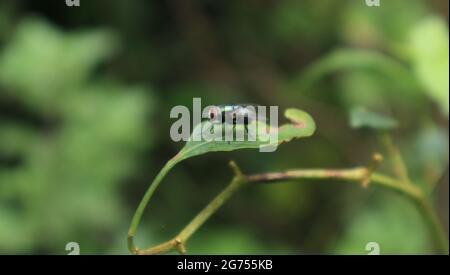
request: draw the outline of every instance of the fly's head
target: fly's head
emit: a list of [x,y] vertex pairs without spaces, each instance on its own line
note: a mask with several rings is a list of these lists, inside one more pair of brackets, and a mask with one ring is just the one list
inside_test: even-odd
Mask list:
[[210,106],[208,110],[208,118],[211,123],[218,124],[222,122],[222,117],[221,119],[222,114],[221,110],[219,107],[215,106]]

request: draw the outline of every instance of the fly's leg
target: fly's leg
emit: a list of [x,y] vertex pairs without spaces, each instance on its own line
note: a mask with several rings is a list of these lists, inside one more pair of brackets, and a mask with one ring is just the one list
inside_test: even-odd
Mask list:
[[[236,128],[236,123],[233,123],[232,133],[232,137],[234,137],[235,132]],[[230,141],[228,141],[228,145],[230,145]]]
[[247,140],[250,141],[254,141],[258,140],[255,138],[257,137],[253,135],[249,132],[248,128],[248,124],[245,124],[244,128],[245,130],[246,135],[247,133]]
[[247,136],[247,141],[256,141],[256,136],[251,135],[248,129],[248,125],[254,121],[247,116],[245,116],[244,119],[244,126],[245,132]]

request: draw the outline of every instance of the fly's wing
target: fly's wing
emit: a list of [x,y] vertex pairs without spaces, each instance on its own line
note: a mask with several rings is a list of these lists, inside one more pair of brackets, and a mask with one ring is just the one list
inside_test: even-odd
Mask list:
[[242,124],[249,123],[249,124],[256,121],[261,121],[265,122],[266,121],[266,117],[258,113],[258,105],[254,104],[237,104],[239,105],[230,106],[228,110],[224,112],[227,119],[236,123],[237,124]]
[[266,122],[267,120],[266,115],[260,114],[258,111],[258,104],[245,103],[247,104],[220,105],[222,112],[222,121],[224,122],[228,121],[229,123],[233,122],[244,123],[245,117],[247,121],[248,119],[248,123],[251,123],[255,121],[259,121]]
[[266,122],[267,120],[266,114],[262,114],[259,112],[258,111],[258,106],[260,105],[254,104],[245,104],[244,107],[247,111],[246,114],[248,115],[249,123],[252,123],[253,121]]

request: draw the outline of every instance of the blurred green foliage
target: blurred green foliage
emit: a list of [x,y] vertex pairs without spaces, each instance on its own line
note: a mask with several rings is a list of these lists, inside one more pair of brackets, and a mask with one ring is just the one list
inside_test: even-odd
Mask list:
[[110,33],[103,31],[94,31],[66,34],[40,20],[32,19],[23,22],[18,26],[14,36],[0,57],[0,82],[3,88],[2,94],[31,110],[32,114],[42,120],[38,125],[8,121],[0,126],[0,149],[4,157],[17,158],[17,165],[0,169],[0,217],[0,249],[4,252],[10,251],[28,253],[31,247],[41,248],[48,253],[62,253],[67,240],[82,240],[80,244],[86,252],[99,252],[97,245],[102,242],[101,235],[119,234],[118,228],[126,218],[119,187],[120,180],[127,176],[136,164],[138,152],[152,141],[148,136],[146,114],[153,109],[151,98],[142,87],[131,87],[96,77],[92,78],[93,70],[102,62],[113,54],[117,43]]
[[432,98],[438,102],[442,110],[448,117],[449,111],[449,37],[447,24],[440,18],[432,17],[420,22],[415,26],[411,32],[411,39],[412,63],[418,79],[423,83],[424,89]]
[[354,128],[369,128],[377,130],[390,130],[394,128],[398,127],[398,122],[394,119],[390,117],[385,115],[372,112],[369,111],[363,107],[356,107],[352,109],[351,108],[349,118],[350,122],[350,126]]
[[[292,142],[265,156],[249,150],[205,155],[185,162],[167,176],[146,212],[136,243],[155,244],[175,235],[232,177],[226,163],[234,158],[246,173],[313,167],[348,167],[363,164],[373,151],[381,150],[373,132],[352,130],[348,122],[349,113],[359,107],[394,119],[399,123],[392,133],[410,169],[410,178],[434,196],[448,233],[448,67],[448,1],[404,0],[381,1],[381,7],[367,7],[362,0],[286,1],[133,1],[109,0],[83,1],[80,8],[68,8],[63,1],[0,1],[0,253],[64,253],[65,243],[79,241],[82,253],[126,253],[126,231],[137,203],[151,180],[166,161],[184,146],[169,139],[170,107],[180,104],[190,107],[193,97],[202,97],[202,105],[246,102],[299,108],[311,114],[317,124],[316,135],[301,142]],[[363,189],[330,181],[311,183],[307,180],[243,189],[187,243],[189,253],[269,253],[292,254],[321,253],[366,254],[366,242],[379,241],[382,253],[433,253],[429,235],[413,206],[402,197],[375,188]],[[382,171],[390,171],[385,162]]]

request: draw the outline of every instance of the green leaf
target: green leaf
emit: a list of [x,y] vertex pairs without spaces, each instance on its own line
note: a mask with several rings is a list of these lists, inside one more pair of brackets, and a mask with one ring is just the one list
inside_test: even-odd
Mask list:
[[[191,157],[207,153],[207,152],[228,151],[249,148],[258,148],[261,146],[271,146],[270,141],[261,141],[257,136],[256,141],[213,141],[215,140],[207,141],[203,140],[199,141],[195,141],[194,136],[201,135],[202,131],[210,122],[205,121],[195,127],[193,131],[193,134],[190,139],[176,157],[178,160],[182,160]],[[315,130],[315,125],[314,121],[309,114],[297,109],[287,109],[284,116],[292,122],[281,126],[278,131],[278,144],[289,141],[296,138],[311,136]],[[235,127],[239,129],[240,125]]]
[[398,127],[398,122],[394,119],[388,116],[369,111],[362,107],[354,107],[350,112],[350,126],[353,128],[370,128],[380,130],[387,130],[392,129]]
[[[168,161],[155,178],[144,195],[133,217],[129,231],[128,247],[131,252],[135,249],[133,239],[134,235],[143,213],[154,192],[164,177],[176,164],[185,159],[210,152],[225,151],[231,151],[239,149],[252,148],[258,148],[261,146],[269,146],[274,145],[269,142],[262,142],[258,136],[255,141],[250,142],[246,141],[239,142],[237,141],[226,142],[228,141],[194,141],[194,137],[200,133],[206,122],[202,122],[194,128],[193,133],[190,139],[179,153],[174,157]],[[289,119],[291,123],[282,125],[278,130],[278,144],[298,138],[310,136],[315,132],[315,123],[311,116],[305,112],[298,109],[287,109],[284,116]]]
[[360,49],[344,48],[335,50],[329,54],[310,65],[306,70],[296,81],[296,83],[301,90],[307,90],[311,88],[311,86],[327,75],[343,71],[359,71],[364,70],[376,72],[387,78],[396,82],[399,89],[411,91],[415,91],[417,86],[412,75],[403,64],[392,58],[384,54],[375,51]]
[[411,33],[410,40],[413,68],[418,78],[421,82],[429,96],[439,104],[443,113],[448,116],[449,112],[449,40],[447,24],[444,20],[436,17],[432,17],[418,23],[413,29]]

